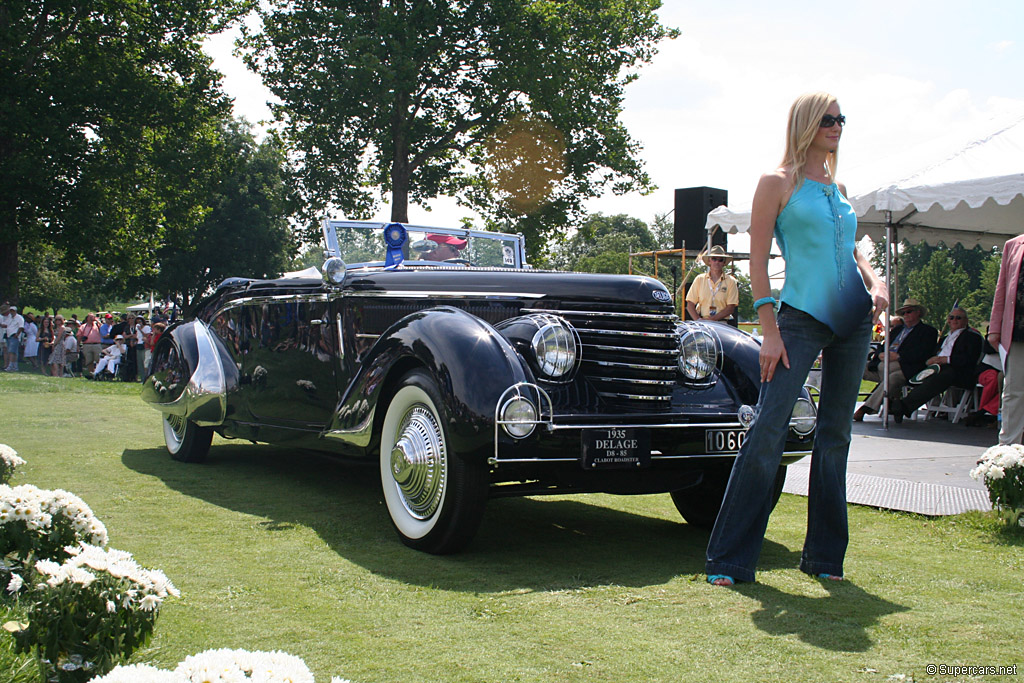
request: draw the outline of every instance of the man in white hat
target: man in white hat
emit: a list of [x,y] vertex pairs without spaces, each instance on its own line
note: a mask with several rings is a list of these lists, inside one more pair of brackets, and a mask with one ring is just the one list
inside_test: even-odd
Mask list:
[[[908,297],[895,313],[903,317],[903,323],[891,329],[889,380],[889,397],[890,401],[899,397],[900,390],[907,382],[924,368],[936,349],[938,334],[936,329],[921,320],[927,309],[916,300]],[[854,414],[854,421],[862,421],[866,414],[874,414],[879,410],[883,396],[882,374],[884,366],[880,351],[879,358],[869,361],[864,374],[864,380],[879,382],[877,386]]]
[[98,363],[93,374],[93,379],[98,379],[105,370],[109,371],[112,375],[116,375],[118,367],[121,361],[122,357],[126,352],[125,340],[123,335],[116,335],[113,344],[103,349]]
[[18,314],[16,306],[9,306],[7,313],[3,316],[1,324],[4,330],[4,369],[8,372],[18,372],[18,362],[20,349],[21,335],[25,325],[24,318]]
[[686,307],[690,318],[697,320],[725,321],[733,316],[738,306],[739,296],[738,282],[734,277],[724,272],[725,265],[733,260],[720,245],[713,245],[709,252],[703,253],[699,257],[708,268],[708,272],[697,275],[686,294]]

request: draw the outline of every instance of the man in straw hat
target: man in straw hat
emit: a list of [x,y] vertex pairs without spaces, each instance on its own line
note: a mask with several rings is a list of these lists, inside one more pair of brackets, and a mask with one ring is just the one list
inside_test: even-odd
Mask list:
[[[890,401],[898,397],[901,388],[913,377],[925,367],[928,359],[932,356],[936,347],[938,336],[937,329],[921,321],[927,310],[916,299],[907,298],[895,313],[903,317],[903,323],[891,329],[892,340],[890,344],[889,395]],[[865,415],[877,413],[881,405],[883,394],[882,374],[884,365],[879,351],[879,356],[869,361],[863,377],[878,384],[863,404],[854,414],[854,421],[862,421]]]
[[697,320],[708,320],[725,321],[733,316],[738,306],[739,292],[737,280],[724,271],[725,264],[733,260],[720,245],[713,245],[709,252],[701,252],[699,258],[708,268],[708,272],[698,275],[694,280],[686,296],[686,305],[690,318]]

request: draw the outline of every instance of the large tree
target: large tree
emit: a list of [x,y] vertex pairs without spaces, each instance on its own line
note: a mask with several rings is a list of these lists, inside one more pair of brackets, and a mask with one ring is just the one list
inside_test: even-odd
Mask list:
[[218,76],[201,50],[201,39],[227,22],[247,4],[240,0],[5,0],[0,3],[0,298],[17,298],[19,245],[55,246],[65,269],[73,268],[83,259],[129,272],[160,232],[161,206],[147,150],[169,131],[192,127],[211,116],[222,115],[229,104],[218,88]]
[[192,184],[195,198],[177,210],[190,212],[201,206],[206,208],[200,220],[184,219],[169,222],[154,259],[159,269],[150,277],[142,277],[134,287],[140,290],[150,288],[177,302],[188,315],[197,299],[230,275],[263,278],[279,276],[292,258],[295,246],[288,219],[296,203],[287,177],[288,167],[282,147],[276,137],[270,135],[257,144],[247,124],[225,119],[208,139],[208,145],[196,147],[182,158],[183,167],[193,167],[203,163],[209,172],[204,185]]
[[636,68],[652,58],[657,42],[674,33],[661,25],[655,13],[661,0],[268,0],[259,4],[262,28],[248,32],[242,44],[246,58],[281,103],[274,109],[298,164],[305,199],[311,217],[336,208],[355,216],[369,214],[381,194],[390,193],[392,220],[407,221],[409,201],[425,204],[440,194],[457,195],[492,219],[536,237],[580,214],[582,202],[610,185],[617,192],[651,189],[637,156],[638,146],[619,121],[624,86],[636,77]]

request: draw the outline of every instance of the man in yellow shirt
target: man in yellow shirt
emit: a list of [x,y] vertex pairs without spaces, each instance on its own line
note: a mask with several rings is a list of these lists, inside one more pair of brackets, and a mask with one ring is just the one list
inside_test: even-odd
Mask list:
[[708,266],[708,272],[698,275],[694,280],[686,296],[687,310],[693,320],[706,320],[725,321],[733,316],[738,306],[739,297],[738,282],[734,277],[724,272],[725,264],[733,260],[720,245],[714,245],[709,252],[702,252],[699,258]]

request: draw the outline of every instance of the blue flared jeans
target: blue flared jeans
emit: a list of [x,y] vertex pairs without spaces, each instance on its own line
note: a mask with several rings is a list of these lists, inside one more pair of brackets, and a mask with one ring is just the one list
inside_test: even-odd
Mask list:
[[763,384],[756,417],[735,462],[707,549],[706,574],[724,574],[741,581],[755,581],[755,570],[772,507],[772,485],[779,467],[788,433],[791,413],[811,368],[820,353],[822,361],[821,383],[817,421],[810,466],[807,530],[799,569],[810,574],[826,573],[841,576],[848,539],[846,499],[846,467],[851,436],[852,418],[867,357],[871,331],[870,315],[850,336],[837,337],[829,327],[804,312],[784,304],[776,319],[791,367],[787,369],[780,362],[771,381]]

